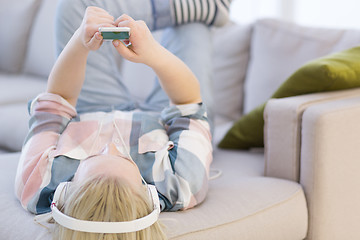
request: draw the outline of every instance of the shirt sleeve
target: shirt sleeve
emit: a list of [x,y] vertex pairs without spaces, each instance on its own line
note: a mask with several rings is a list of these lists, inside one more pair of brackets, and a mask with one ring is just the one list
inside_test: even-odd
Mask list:
[[186,105],[177,105],[166,108],[162,112],[161,117],[172,145],[167,148],[167,155],[168,169],[163,168],[164,172],[161,181],[155,182],[156,185],[160,185],[160,198],[165,207],[163,210],[170,211],[182,210],[193,207],[203,201],[207,195],[208,185],[209,170],[212,160],[212,144],[210,127],[208,121],[205,104],[188,104]]
[[77,115],[75,108],[59,95],[47,93],[43,93],[36,97],[29,105],[30,120],[29,121],[29,131],[24,143],[18,165],[15,183],[15,193],[24,208],[34,213],[37,213],[35,207],[30,205],[36,201],[37,193],[49,182],[51,174],[51,167],[53,160],[51,154],[55,148],[59,137],[71,119]]

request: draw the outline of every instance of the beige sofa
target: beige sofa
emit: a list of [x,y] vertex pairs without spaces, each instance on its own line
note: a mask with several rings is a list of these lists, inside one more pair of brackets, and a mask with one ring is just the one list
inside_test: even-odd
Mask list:
[[[198,207],[182,212],[160,214],[170,239],[197,239],[288,240],[310,239],[321,240],[342,239],[350,240],[360,239],[360,194],[358,190],[360,186],[360,136],[360,89],[313,94],[268,101],[265,113],[265,149],[254,149],[247,151],[222,150],[215,147],[212,169],[221,170],[222,175],[211,181],[207,199]],[[22,209],[13,192],[13,185],[20,148],[27,130],[27,102],[45,89],[47,76],[55,59],[53,44],[53,20],[56,4],[55,0],[8,0],[0,3],[0,40],[0,148],[2,153],[0,157],[0,239],[23,239],[52,239],[49,230],[35,223],[31,214]],[[288,76],[307,61],[327,54],[360,44],[360,31],[325,29],[303,27],[275,20],[266,19],[247,26],[231,24],[221,29],[214,29],[214,107],[216,115],[216,127],[214,137],[215,146],[236,119],[267,99]],[[147,80],[141,76],[154,76],[150,69],[121,61],[120,65],[124,70],[130,88],[140,100],[151,86],[151,78]],[[144,87],[140,89],[136,87],[140,80]],[[10,31],[15,28],[23,31]]]

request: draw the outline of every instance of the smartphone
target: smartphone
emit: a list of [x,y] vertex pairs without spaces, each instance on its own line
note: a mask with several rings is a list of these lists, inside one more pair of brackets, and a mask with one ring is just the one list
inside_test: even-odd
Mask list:
[[113,40],[118,39],[120,40],[129,39],[130,35],[130,28],[128,27],[101,27],[100,26],[99,31],[102,36],[104,40]]

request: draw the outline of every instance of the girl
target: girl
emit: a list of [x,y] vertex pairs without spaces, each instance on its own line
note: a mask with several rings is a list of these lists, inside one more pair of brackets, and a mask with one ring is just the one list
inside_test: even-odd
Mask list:
[[[221,26],[227,21],[229,2],[211,0],[205,1],[115,0],[64,0],[59,3],[57,18],[57,44],[60,54],[50,74],[46,93],[41,94],[31,102],[29,110],[31,115],[30,130],[25,142],[18,168],[15,186],[17,195],[25,209],[36,214],[42,214],[57,209],[71,219],[93,222],[128,222],[150,216],[156,209],[156,198],[149,196],[146,185],[151,184],[156,186],[161,211],[176,211],[193,207],[203,201],[206,196],[209,168],[212,158],[211,134],[205,105],[199,89],[202,85],[204,99],[209,97],[210,53],[210,39],[208,25]],[[158,78],[153,90],[143,104],[135,101],[121,80],[121,74],[116,67],[112,48],[127,60],[148,65],[154,70]],[[85,230],[58,221],[54,239],[165,239],[165,235],[157,222],[141,229],[115,232]],[[126,46],[118,40],[106,45],[98,31],[99,27],[111,27],[115,26],[131,28],[130,45]],[[148,26],[153,30],[177,25],[164,33],[164,44],[168,50],[155,41]],[[146,21],[137,21],[122,12],[127,12],[136,19],[143,19]],[[60,184],[63,188],[54,194]],[[182,24],[195,21],[201,23]],[[72,184],[61,184],[70,180]],[[62,202],[58,201],[60,191]]]

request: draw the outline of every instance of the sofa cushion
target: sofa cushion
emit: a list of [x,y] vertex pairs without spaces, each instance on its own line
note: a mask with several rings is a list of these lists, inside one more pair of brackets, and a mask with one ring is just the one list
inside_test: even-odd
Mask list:
[[252,111],[250,113],[246,114],[236,121],[218,145],[220,148],[231,149],[239,149],[262,148],[264,145],[263,137],[263,132],[264,120],[262,116],[265,107],[265,103],[256,108]]
[[264,19],[255,23],[251,46],[251,56],[245,84],[244,113],[248,113],[256,107],[266,101],[285,80],[297,69],[307,62],[334,52],[341,51],[356,46],[360,44],[360,30],[343,30],[319,28],[307,27],[272,19]]
[[327,56],[310,62],[299,69],[288,78],[277,90],[272,96],[272,98],[280,98],[310,93],[339,90],[360,87],[360,47],[356,47]]
[[55,61],[55,46],[54,19],[56,10],[57,0],[52,0],[50,1],[43,1],[35,19],[34,18],[34,22],[29,39],[28,46],[23,72],[29,74],[40,76],[47,78],[50,72]]
[[40,93],[46,91],[46,79],[22,75],[0,74],[0,97],[0,148],[2,148],[11,151],[20,151],[24,140],[28,130],[28,125],[29,115],[27,109],[28,101],[33,99]]
[[[309,62],[292,74],[277,90],[271,97],[274,98],[280,98],[311,93],[331,91],[360,87],[360,47],[356,47],[343,51]],[[263,115],[265,104],[262,104],[236,122],[218,146],[225,148],[236,148],[245,149],[253,147],[263,147],[263,132],[264,120]]]
[[[263,152],[224,151],[215,149],[213,168],[222,170],[222,175],[217,179],[210,181],[209,192],[205,201],[196,208],[178,212],[162,212],[160,217],[165,226],[165,230],[170,239],[256,239],[276,240],[281,239],[303,239],[307,231],[307,211],[305,198],[301,186],[297,183],[279,179],[262,177],[263,173]],[[19,154],[9,154],[0,156],[0,199],[1,203],[0,208],[0,221],[5,224],[0,224],[0,234],[5,239],[36,239],[40,240],[50,239],[50,233],[43,227],[34,223],[32,215],[24,210],[14,196],[13,183]],[[19,224],[21,224],[22,231],[19,231]]]
[[239,118],[242,112],[243,98],[243,85],[245,78],[249,60],[252,25],[241,25],[233,23],[231,23],[221,28],[212,28],[213,40],[213,71],[214,107],[214,113],[218,116],[222,117],[228,120],[235,120]]
[[44,78],[35,77],[28,75],[20,75],[4,74],[0,74],[0,106],[3,105],[15,103],[26,103],[30,100],[35,97],[40,93],[46,90],[46,79]]
[[28,127],[29,115],[27,109],[27,103],[25,102],[23,103],[11,104],[0,106],[0,127],[1,125],[0,132],[0,148],[5,149],[9,151],[20,151],[28,131]]
[[[13,0],[11,1],[2,1],[0,9],[0,40],[1,38],[0,51],[1,55],[0,62],[0,71],[11,73],[17,73],[20,71],[23,64],[23,60],[26,53],[27,42],[35,14],[41,1],[39,0]],[[13,17],[18,16],[20,17]]]

